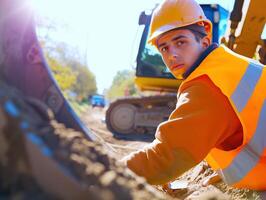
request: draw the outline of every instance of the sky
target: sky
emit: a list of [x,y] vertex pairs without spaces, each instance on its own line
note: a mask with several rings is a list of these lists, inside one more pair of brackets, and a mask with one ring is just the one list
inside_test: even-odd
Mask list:
[[[79,49],[82,58],[87,64],[90,70],[95,74],[99,94],[111,86],[113,78],[119,70],[130,69],[134,69],[134,61],[136,57],[136,50],[138,47],[138,43],[142,29],[138,25],[139,14],[144,10],[149,10],[153,8],[155,4],[162,0],[94,0],[31,0],[34,7],[39,16],[48,17],[60,25],[56,33],[53,32],[52,37],[58,42],[63,41]],[[220,3],[226,9],[231,10],[233,6],[233,0],[196,0],[200,3]]]

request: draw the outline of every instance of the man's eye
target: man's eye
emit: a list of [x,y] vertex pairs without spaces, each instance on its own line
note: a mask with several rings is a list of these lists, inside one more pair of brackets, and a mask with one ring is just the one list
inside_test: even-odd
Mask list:
[[159,50],[162,52],[166,52],[167,50],[167,48],[165,47],[163,47]]
[[178,41],[176,44],[178,45],[176,46],[181,46],[186,42],[182,41]]

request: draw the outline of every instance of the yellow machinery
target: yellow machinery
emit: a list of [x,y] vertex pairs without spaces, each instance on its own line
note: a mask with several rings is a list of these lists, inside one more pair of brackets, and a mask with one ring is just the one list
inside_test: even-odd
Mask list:
[[[167,120],[170,113],[175,108],[176,100],[176,93],[181,81],[175,79],[167,69],[156,49],[146,42],[149,30],[151,15],[146,15],[145,12],[142,12],[139,19],[139,25],[144,25],[144,29],[141,40],[137,57],[136,80],[136,85],[143,91],[153,91],[164,92],[164,95],[158,95],[145,97],[133,98],[119,99],[111,103],[106,113],[106,123],[109,130],[117,137],[126,137],[138,135],[154,135],[156,128],[160,122]],[[242,11],[247,2],[243,0],[236,0],[233,10],[230,16],[230,31],[226,38],[226,31],[229,20],[228,12],[220,6],[215,4],[205,5],[201,5],[206,15],[213,23],[213,41],[218,43],[220,41],[239,54],[249,57],[254,57],[259,44],[262,47],[259,52],[261,62],[265,61],[265,44],[261,38],[262,31],[263,31],[266,19],[266,1],[262,0],[250,0],[248,9],[243,18],[244,21],[240,35],[236,38],[236,31],[242,19]]]

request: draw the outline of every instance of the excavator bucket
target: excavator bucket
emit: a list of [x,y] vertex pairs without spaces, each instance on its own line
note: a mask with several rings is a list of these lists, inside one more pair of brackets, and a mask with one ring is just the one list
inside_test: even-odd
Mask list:
[[[10,189],[14,180],[22,174],[31,177],[40,185],[42,189],[55,196],[64,199],[84,199],[88,197],[88,189],[81,185],[77,180],[70,176],[67,169],[63,170],[62,166],[58,165],[54,158],[55,151],[44,143],[42,138],[40,137],[41,133],[46,134],[54,132],[53,128],[49,125],[49,121],[56,120],[64,124],[67,128],[71,128],[84,134],[87,140],[94,140],[94,136],[82,123],[76,115],[64,97],[52,75],[51,71],[44,59],[35,31],[34,18],[29,1],[13,0],[10,1],[0,0],[0,53],[1,95],[0,99],[1,103],[1,107],[0,111],[1,115],[1,155],[2,173],[7,174],[4,179],[5,185],[1,184],[1,191],[6,191]],[[47,131],[42,130],[44,123]],[[22,173],[18,165],[22,165]],[[4,165],[3,160],[8,160]]]
[[106,147],[98,142],[93,133],[82,124],[62,94],[43,56],[36,34],[32,11],[28,0],[0,0],[0,199],[164,199],[158,191],[144,190],[147,186],[143,180],[138,180],[126,172],[125,168],[116,164],[115,160],[108,155]]
[[[20,193],[24,199],[33,199],[39,196],[44,199],[53,199],[57,198],[64,199],[86,199],[89,194],[88,189],[81,184],[77,179],[70,175],[70,170],[65,168],[56,160],[58,158],[56,149],[51,147],[49,144],[60,145],[55,142],[60,139],[52,134],[57,130],[51,126],[48,122],[54,120],[52,113],[49,109],[41,115],[29,104],[27,98],[17,90],[7,85],[1,81],[0,84],[1,91],[0,98],[0,118],[1,122],[0,133],[0,164],[1,168],[0,183],[0,190],[3,198],[11,199]],[[33,186],[31,192],[28,188]],[[71,134],[70,130],[67,134]],[[47,143],[44,138],[49,141]],[[40,192],[40,196],[36,194]]]
[[67,128],[72,128],[85,134],[89,139],[93,140],[94,138],[93,134],[87,129],[79,119],[62,94],[45,60],[36,35],[35,29],[33,12],[30,5],[30,1],[13,0],[9,1],[1,0],[0,3],[0,71],[2,77],[6,81],[8,85],[15,87],[25,95],[29,97],[35,98],[46,104],[54,112],[56,120],[65,124]]

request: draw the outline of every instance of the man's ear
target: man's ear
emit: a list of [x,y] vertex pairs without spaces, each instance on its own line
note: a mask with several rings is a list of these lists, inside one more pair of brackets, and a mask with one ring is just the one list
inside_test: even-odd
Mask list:
[[202,38],[201,41],[202,47],[205,48],[205,49],[209,47],[211,42],[210,43],[210,38],[207,36],[206,36]]

